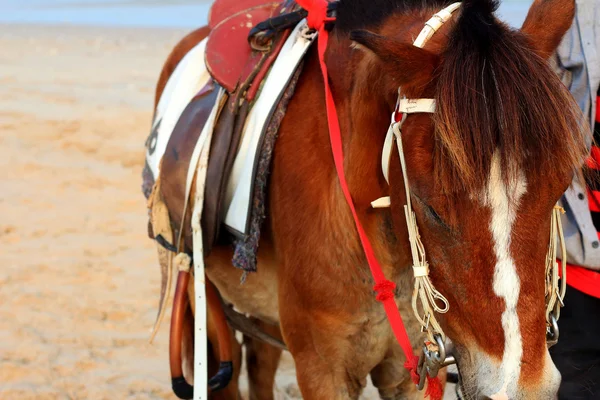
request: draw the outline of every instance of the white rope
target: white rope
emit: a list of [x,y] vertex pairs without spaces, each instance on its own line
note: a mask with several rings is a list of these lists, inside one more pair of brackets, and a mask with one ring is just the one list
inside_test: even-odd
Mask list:
[[416,47],[422,48],[425,44],[442,25],[449,20],[453,12],[460,7],[461,2],[456,2],[442,10],[437,13],[425,23],[425,26],[422,30],[413,44]]
[[191,258],[188,254],[184,253],[178,253],[175,257],[173,261],[173,264],[178,271],[187,272],[189,272],[192,259]]
[[[557,204],[552,211],[550,233],[549,247],[546,259],[546,321],[549,326],[551,323],[551,316],[554,316],[558,321],[560,314],[560,308],[564,305],[563,301],[566,290],[566,270],[567,260],[566,247],[562,228],[561,215],[565,210]],[[561,268],[562,278],[559,275],[559,267],[557,259],[557,241],[561,248],[561,254],[562,258],[560,268]]]
[[427,333],[430,342],[436,343],[434,336],[437,332],[445,341],[445,335],[436,318],[434,312],[441,313],[446,313],[449,309],[449,304],[447,300],[433,285],[429,277],[429,267],[426,259],[425,250],[420,237],[415,214],[412,208],[411,198],[405,158],[403,149],[401,133],[401,126],[407,117],[406,112],[399,123],[394,123],[392,128],[397,146],[401,164],[405,188],[406,198],[406,204],[404,207],[413,264],[413,271],[415,279],[415,284],[412,297],[412,306],[414,314],[421,325],[423,331]]
[[[403,114],[402,120],[397,123],[395,119],[396,110],[392,115],[392,120],[386,136],[383,148],[381,165],[384,177],[389,185],[389,164],[394,140],[396,141],[401,163],[406,195],[406,204],[404,208],[409,237],[415,281],[415,285],[412,298],[412,306],[416,317],[432,343],[436,343],[434,334],[440,334],[444,340],[445,335],[435,317],[434,312],[441,313],[446,313],[450,307],[447,300],[440,292],[436,290],[429,278],[429,267],[426,259],[425,250],[420,237],[415,215],[412,209],[411,198],[406,165],[402,143],[401,128],[408,114],[415,113],[434,113],[436,108],[435,99],[407,99],[401,98],[400,87],[396,109]],[[552,315],[558,321],[566,289],[566,266],[567,260],[566,249],[560,216],[565,211],[560,207],[556,205],[552,212],[551,223],[550,242],[546,262],[546,323],[550,326]],[[422,48],[425,44],[442,25],[448,21],[454,11],[458,9],[461,3],[454,3],[448,7],[434,15],[425,25],[412,45]],[[391,203],[389,195],[376,200],[371,203],[373,208],[381,208],[390,207]],[[559,268],[557,260],[557,241],[561,247],[562,260],[561,265],[562,278],[559,278]]]
[[[435,99],[410,99],[402,98],[399,90],[396,109],[392,114],[391,121],[384,144],[381,164],[384,177],[389,185],[389,165],[394,139],[396,142],[400,158],[405,187],[406,203],[404,207],[413,264],[413,272],[415,279],[415,284],[412,297],[412,305],[413,311],[422,328],[427,334],[430,342],[437,343],[433,336],[438,333],[445,341],[445,335],[433,313],[446,313],[449,309],[449,304],[447,300],[433,285],[429,277],[429,267],[426,259],[425,250],[420,237],[415,215],[412,209],[410,191],[401,135],[401,127],[409,113],[434,113],[436,108]],[[455,10],[459,8],[461,2],[452,4],[434,15],[425,25],[413,45],[421,48],[444,23],[449,20]],[[389,207],[391,203],[390,198],[386,196],[371,202],[372,207],[377,208]],[[402,120],[396,124],[395,119],[396,110],[403,113]]]

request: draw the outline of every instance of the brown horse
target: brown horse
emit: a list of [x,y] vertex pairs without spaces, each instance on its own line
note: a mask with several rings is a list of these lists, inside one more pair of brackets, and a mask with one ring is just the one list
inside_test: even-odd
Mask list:
[[[407,117],[402,132],[413,206],[430,266],[431,281],[449,301],[450,311],[436,317],[455,345],[463,392],[467,398],[520,399],[555,398],[560,377],[547,352],[545,321],[545,269],[552,209],[584,162],[588,132],[575,102],[546,63],[573,20],[574,0],[535,0],[521,30],[511,30],[492,15],[497,5],[491,0],[467,0],[422,50],[411,44],[429,17],[450,3],[444,0],[341,0],[325,57],[343,136],[347,180],[358,214],[387,278],[397,283],[396,300],[416,351],[422,346],[422,335],[411,309],[412,265],[403,206],[406,200],[398,153],[392,153],[388,186],[380,167],[383,141],[399,91],[408,98],[435,98],[436,114],[412,114]],[[279,324],[285,341],[294,358],[301,392],[306,399],[334,399],[357,398],[369,374],[383,399],[415,398],[415,390],[382,307],[373,297],[373,284],[351,215],[341,190],[331,154],[321,73],[315,45],[306,56],[304,69],[280,128],[272,165],[267,216],[258,254],[258,270],[240,285],[240,271],[231,266],[232,251],[229,246],[216,247],[206,261],[206,273],[227,303],[267,323]],[[173,52],[158,85],[157,96],[178,59],[206,34],[198,30]],[[388,195],[392,198],[390,209],[371,209],[371,200]],[[178,214],[183,206],[166,203]]]

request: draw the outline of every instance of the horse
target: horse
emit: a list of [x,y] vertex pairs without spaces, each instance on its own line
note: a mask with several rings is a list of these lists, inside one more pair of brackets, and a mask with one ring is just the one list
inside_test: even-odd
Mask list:
[[[581,168],[587,154],[589,133],[576,103],[546,63],[573,20],[574,0],[535,0],[520,31],[511,29],[495,17],[496,0],[465,0],[422,49],[412,44],[430,16],[451,4],[446,0],[341,0],[337,5],[324,58],[342,135],[345,176],[358,218],[387,279],[396,283],[393,295],[415,352],[422,352],[423,334],[418,316],[412,314],[413,265],[405,204],[411,202],[423,247],[427,255],[429,279],[449,305],[447,312],[435,315],[440,327],[453,342],[463,396],[468,399],[555,399],[561,378],[548,353],[546,339],[546,269],[555,205]],[[258,270],[240,283],[240,271],[231,266],[232,249],[226,245],[217,245],[206,259],[206,276],[214,284],[224,302],[279,330],[295,362],[298,383],[304,399],[357,399],[369,375],[383,399],[415,398],[417,391],[381,304],[374,298],[373,279],[332,158],[323,79],[316,45],[306,54],[302,73],[280,127],[274,152],[268,194],[267,214],[258,252]],[[398,92],[407,99],[435,99],[435,113],[405,113],[401,131],[404,153],[391,151],[387,175],[381,169],[382,148],[392,113],[397,109]],[[157,100],[168,77],[185,52],[208,34],[205,28],[194,32],[178,45],[166,63],[157,86]],[[251,352],[266,359],[266,386],[271,385],[280,352]],[[167,202],[175,226],[181,222],[181,200]],[[371,201],[389,195],[389,208],[372,208]],[[272,389],[263,392],[264,399],[272,398]],[[185,186],[185,178],[171,186]]]

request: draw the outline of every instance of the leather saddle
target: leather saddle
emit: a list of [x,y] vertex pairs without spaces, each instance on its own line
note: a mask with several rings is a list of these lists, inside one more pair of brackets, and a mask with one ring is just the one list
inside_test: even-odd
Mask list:
[[[236,92],[238,88],[245,89],[257,76],[263,65],[264,59],[271,55],[276,56],[281,47],[276,45],[285,40],[292,27],[306,15],[305,11],[291,12],[297,6],[290,0],[281,1],[277,0],[216,0],[210,10],[208,23],[211,29],[206,48],[206,65],[213,79],[230,93]],[[258,76],[259,84],[264,75]]]
[[[180,187],[184,173],[187,169],[194,144],[214,103],[216,90],[220,86],[228,92],[215,124],[208,163],[204,204],[201,220],[205,255],[209,254],[214,244],[228,240],[221,230],[223,212],[222,207],[227,184],[239,145],[246,117],[262,82],[294,26],[307,14],[291,0],[286,0],[282,3],[262,0],[216,0],[209,13],[209,25],[211,29],[206,46],[205,63],[216,84],[206,88],[191,101],[183,112],[173,131],[163,158],[162,175],[166,175],[162,181],[166,193],[165,202],[170,210],[173,228],[178,229],[182,220],[186,230],[183,234],[187,248],[192,249],[190,215],[173,215],[185,196]],[[239,237],[244,237],[244,232],[232,232]],[[172,187],[166,188],[170,181]]]
[[258,22],[271,18],[282,8],[282,4],[278,2],[271,2],[265,3],[265,0],[250,0],[245,2],[252,6],[235,12],[236,8],[239,8],[239,4],[231,8],[234,13],[228,12],[229,16],[221,20],[224,16],[224,8],[232,2],[231,0],[217,0],[211,11],[209,23],[212,29],[208,39],[206,50],[206,65],[212,77],[230,93],[234,93],[238,87],[247,80],[261,58],[263,52],[253,50],[247,39],[250,31]]

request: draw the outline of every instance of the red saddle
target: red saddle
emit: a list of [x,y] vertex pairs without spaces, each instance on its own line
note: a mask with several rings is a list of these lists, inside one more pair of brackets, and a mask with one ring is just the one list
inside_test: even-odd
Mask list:
[[[211,30],[206,47],[205,62],[208,70],[216,82],[229,93],[214,126],[206,178],[206,187],[211,189],[205,191],[204,206],[201,220],[203,232],[205,254],[209,254],[214,243],[229,239],[220,233],[223,202],[225,196],[227,180],[230,174],[241,138],[244,125],[253,100],[256,95],[267,72],[274,61],[291,31],[291,26],[298,22],[302,15],[295,15],[287,22],[289,12],[298,6],[291,0],[216,0],[209,13],[209,24]],[[248,37],[252,30],[253,47],[249,42]]]
[[236,92],[240,83],[246,82],[254,76],[264,53],[253,50],[248,41],[249,32],[259,23],[279,15],[292,7],[291,3],[269,0],[216,0],[209,13],[209,25],[211,30],[206,47],[206,63],[208,70],[214,79],[230,93]]
[[[279,2],[271,0],[216,0],[211,7],[208,17],[208,24],[211,29],[214,29],[217,25],[242,11],[254,9],[258,7],[270,4],[275,4],[279,5]],[[253,27],[258,22],[262,21],[262,19],[259,21],[255,21]],[[249,12],[251,18],[253,12]]]

